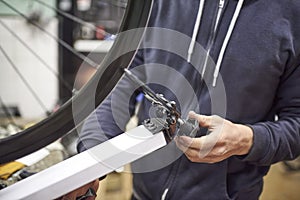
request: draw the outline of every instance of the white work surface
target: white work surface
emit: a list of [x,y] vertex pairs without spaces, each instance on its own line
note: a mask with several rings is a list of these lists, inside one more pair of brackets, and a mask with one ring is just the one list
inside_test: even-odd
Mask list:
[[81,186],[107,174],[121,167],[126,164],[136,160],[166,145],[166,141],[162,132],[154,135],[143,126],[138,127],[133,129],[92,148],[86,151],[53,166],[45,170],[25,179],[10,186],[0,191],[0,199],[6,200],[25,199],[35,200],[46,199],[55,199]]

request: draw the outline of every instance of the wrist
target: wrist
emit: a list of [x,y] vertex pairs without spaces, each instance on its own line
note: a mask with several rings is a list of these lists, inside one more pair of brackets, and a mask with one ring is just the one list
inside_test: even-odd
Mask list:
[[242,145],[241,151],[240,151],[239,155],[244,155],[249,153],[251,148],[252,148],[253,142],[253,132],[251,128],[245,125],[237,124],[238,132],[239,132],[240,140],[239,140],[241,145]]

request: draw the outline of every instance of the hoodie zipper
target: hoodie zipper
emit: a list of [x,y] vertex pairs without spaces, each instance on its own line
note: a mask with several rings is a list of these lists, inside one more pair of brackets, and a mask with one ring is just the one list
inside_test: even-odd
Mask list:
[[223,9],[224,8],[225,0],[220,0],[219,2],[217,15],[215,24],[214,29],[214,37],[216,33],[216,32],[219,22]]
[[205,58],[205,61],[203,65],[202,71],[201,74],[203,78],[207,67],[207,65],[208,59],[210,55],[210,53],[214,43],[215,43],[215,40],[218,28],[221,17],[222,12],[224,7],[225,1],[226,0],[219,0],[217,15],[214,24],[214,26],[212,34],[211,33],[208,42],[208,46]]
[[[214,26],[213,33],[212,35],[211,33],[208,42],[208,48],[207,53],[203,67],[202,80],[200,86],[200,94],[202,90],[205,70],[210,52],[213,45],[214,44],[217,31],[222,12],[225,4],[225,0],[219,0],[218,7],[217,15],[213,25]],[[174,182],[181,164],[181,160],[180,159],[178,166],[173,166],[176,168],[175,169],[172,169],[169,179],[163,192],[161,198],[161,200],[166,200],[168,192],[169,194],[171,189]],[[187,61],[190,62],[191,56],[193,52],[193,45],[194,47],[193,40],[192,40],[189,48]],[[201,8],[203,8],[203,4],[201,5],[202,0],[200,3],[199,10],[199,12],[203,13],[202,12]],[[198,26],[200,26],[200,22],[197,23],[199,23]],[[202,13],[199,17],[201,18]],[[174,170],[175,170],[174,175],[173,172]],[[196,28],[195,26],[194,29]]]
[[234,28],[236,24],[238,18],[244,2],[246,0],[238,0],[238,2],[232,18],[224,40],[218,57],[215,69],[213,76],[213,81],[212,86],[215,87],[216,87],[218,75],[219,75],[220,68],[222,63],[225,52],[226,49],[231,36]]
[[[238,18],[244,2],[246,0],[238,0],[238,2],[232,18],[224,40],[219,54],[213,75],[213,79],[212,84],[213,87],[216,87],[217,80],[219,72],[227,46]],[[213,25],[213,29],[212,33],[209,38],[207,48],[207,53],[206,53],[204,62],[201,73],[202,79],[202,83],[201,81],[200,89],[203,82],[205,73],[207,67],[207,63],[210,53],[211,50],[214,44],[221,17],[225,3],[226,0],[219,0],[218,7],[217,15]],[[195,23],[192,40],[189,46],[187,60],[188,63],[190,63],[194,48],[202,15],[204,0],[200,0],[200,3],[198,11],[197,19]]]

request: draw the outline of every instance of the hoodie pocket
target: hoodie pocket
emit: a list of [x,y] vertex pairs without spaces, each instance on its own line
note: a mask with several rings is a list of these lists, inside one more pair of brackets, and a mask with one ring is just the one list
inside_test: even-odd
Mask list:
[[227,161],[223,161],[218,163],[213,164],[193,163],[188,160],[185,156],[182,156],[180,164],[172,182],[169,187],[163,189],[168,189],[167,195],[165,196],[165,200],[171,200],[175,199],[188,200],[192,199],[203,200],[231,200],[228,194],[227,189]]

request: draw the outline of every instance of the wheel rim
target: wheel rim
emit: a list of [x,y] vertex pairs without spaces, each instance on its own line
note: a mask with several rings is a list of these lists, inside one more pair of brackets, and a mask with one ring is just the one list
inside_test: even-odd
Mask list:
[[[130,52],[120,57],[114,62],[110,63],[109,59],[104,59],[95,75],[79,93],[61,107],[61,109],[56,112],[37,124],[23,131],[4,139],[0,140],[0,164],[6,163],[12,161],[29,154],[53,142],[63,136],[76,127],[76,123],[74,122],[73,104],[80,101],[82,104],[79,111],[80,115],[75,118],[77,123],[83,121],[93,110],[89,108],[89,102],[94,98],[96,108],[104,100],[114,87],[122,76],[123,72],[122,68],[127,67],[130,63],[135,52]],[[147,25],[148,20],[151,10],[152,4],[152,0],[129,0],[120,30],[121,33],[132,29],[144,27]],[[114,55],[118,50],[118,46],[124,42],[123,37],[117,37],[116,41],[106,57]],[[91,94],[90,92],[96,84],[96,96],[87,98],[87,94]],[[109,66],[102,70],[101,65],[106,66]],[[134,38],[139,41],[142,35],[138,35],[140,38]],[[139,42],[135,44],[137,49]]]

